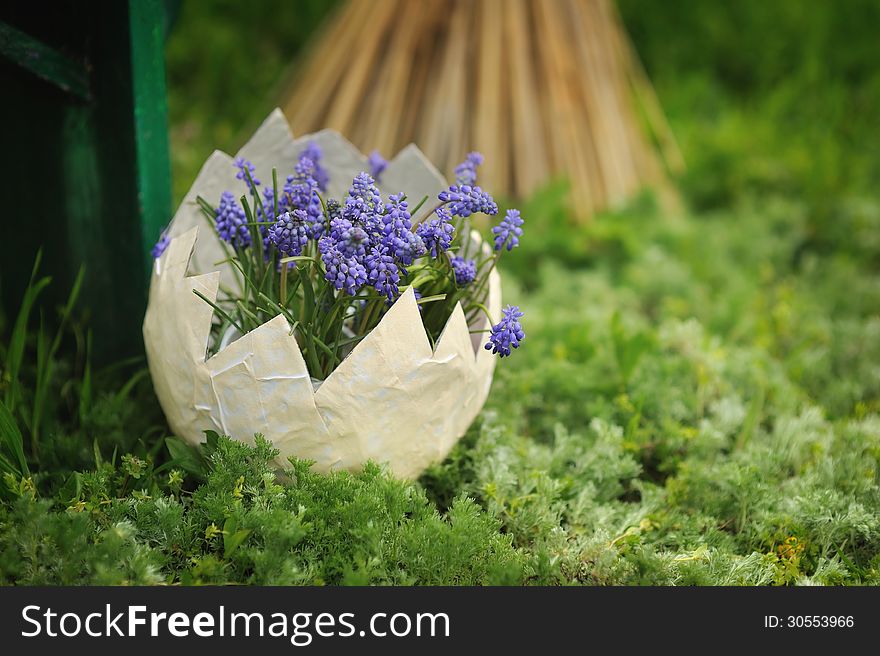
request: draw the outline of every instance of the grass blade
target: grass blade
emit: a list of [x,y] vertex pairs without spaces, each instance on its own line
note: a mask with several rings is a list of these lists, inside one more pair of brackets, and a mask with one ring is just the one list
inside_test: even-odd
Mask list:
[[301,318],[304,324],[311,324],[315,308],[315,298],[314,291],[312,287],[312,282],[307,273],[307,266],[299,270],[300,277],[302,284],[304,305],[303,303],[303,312]]
[[[34,305],[40,293],[51,281],[51,277],[45,277],[35,282],[33,274],[25,293],[14,326],[7,351],[5,366],[6,374],[9,384],[4,400],[10,412],[14,412],[17,402],[21,395],[19,376],[24,355],[27,335],[27,325]],[[40,260],[39,253],[34,269],[34,275]]]
[[10,409],[0,400],[0,444],[5,452],[4,457],[8,464],[16,468],[12,473],[22,476],[28,475],[29,471],[24,451],[23,437]]
[[241,334],[245,334],[247,332],[224,310],[197,290],[193,289],[193,293],[211,306],[222,317],[236,328]]
[[426,194],[421,200],[410,212],[411,216],[415,217],[418,212],[429,198]]
[[93,393],[91,360],[92,346],[92,334],[90,330],[87,335],[86,342],[85,362],[82,381],[80,386],[79,405],[79,420],[81,425],[85,422],[91,413]]

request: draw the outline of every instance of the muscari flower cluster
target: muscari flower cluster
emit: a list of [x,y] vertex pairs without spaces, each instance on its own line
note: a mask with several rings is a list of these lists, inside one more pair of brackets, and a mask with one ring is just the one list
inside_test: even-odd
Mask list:
[[483,164],[483,157],[481,153],[473,151],[467,154],[464,161],[455,168],[456,184],[472,186],[476,184],[477,176],[477,167]]
[[377,183],[381,183],[381,177],[388,165],[388,163],[377,150],[373,150],[368,157],[368,164],[370,168],[370,175],[375,179]]
[[159,239],[153,247],[151,251],[151,254],[154,259],[158,259],[165,251],[170,243],[170,238],[165,229],[161,234]]
[[238,157],[234,162],[234,166],[239,169],[236,178],[245,182],[252,191],[254,187],[261,185],[260,180],[256,178],[256,171],[255,167],[251,162],[240,157]]
[[518,306],[507,305],[502,311],[502,320],[491,328],[489,342],[485,345],[485,349],[489,350],[503,358],[503,357],[511,355],[511,350],[519,347],[520,342],[526,337],[519,320],[524,314]]
[[310,161],[312,165],[311,175],[318,187],[319,191],[326,192],[329,181],[329,174],[326,170],[320,163],[322,156],[322,152],[319,146],[315,142],[310,142],[300,155],[301,160],[306,159]]
[[225,190],[221,195],[215,218],[217,231],[221,239],[231,244],[237,248],[247,248],[251,243],[251,235],[247,223],[245,211],[239,204],[232,193]]
[[477,271],[476,260],[470,259],[460,256],[455,256],[451,258],[451,262],[456,282],[459,287],[464,287],[470,284],[476,277]]
[[412,232],[412,223],[407,202],[402,194],[390,196],[387,203],[383,201],[372,177],[364,172],[355,177],[344,204],[335,209],[329,220],[329,231],[318,240],[318,247],[325,269],[325,277],[335,288],[355,296],[367,282],[391,303],[399,294],[398,284],[407,267],[426,252],[426,246],[418,234]]
[[274,244],[283,256],[300,256],[309,239],[308,216],[302,209],[295,209],[291,211],[285,211],[267,231],[269,241]]
[[498,226],[493,227],[492,231],[494,235],[494,246],[496,251],[501,251],[505,246],[507,251],[511,250],[519,244],[519,238],[523,233],[522,227],[523,221],[518,210],[511,209],[506,212],[505,218],[500,222]]
[[[321,164],[322,152],[317,144],[311,143],[301,152],[292,175],[288,176],[277,199],[272,188],[263,188],[261,201],[255,210],[266,257],[272,246],[281,257],[300,256],[313,241],[324,270],[324,277],[338,292],[356,296],[368,285],[392,303],[399,295],[399,285],[409,266],[425,255],[436,261],[447,256],[456,285],[462,289],[474,283],[480,270],[476,260],[448,252],[455,238],[455,217],[465,218],[477,213],[496,215],[499,209],[493,198],[477,185],[477,168],[483,161],[482,155],[473,151],[455,170],[456,182],[438,195],[440,203],[431,216],[414,227],[407,200],[402,193],[390,196],[384,202],[375,182],[388,165],[376,151],[368,158],[372,174],[364,172],[356,176],[343,203],[330,199],[323,203],[320,195],[327,187],[329,176]],[[214,214],[218,236],[238,250],[250,248],[252,239],[245,212],[232,193],[225,191]],[[526,337],[518,320],[524,315],[517,306],[507,306],[501,321],[492,327],[486,348],[504,358]],[[510,209],[503,220],[493,228],[496,253],[516,247],[522,234],[523,221],[518,211]],[[261,183],[251,162],[238,157],[234,164],[238,171],[236,177],[244,181],[256,201]],[[167,242],[164,235],[153,251],[161,255]]]

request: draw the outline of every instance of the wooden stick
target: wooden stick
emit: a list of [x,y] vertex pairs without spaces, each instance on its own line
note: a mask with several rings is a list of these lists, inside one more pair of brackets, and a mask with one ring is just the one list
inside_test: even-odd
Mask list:
[[553,132],[555,150],[558,160],[571,182],[571,195],[577,216],[588,217],[597,206],[598,172],[587,160],[592,143],[586,143],[580,138],[576,102],[571,86],[576,81],[559,38],[564,38],[564,30],[555,9],[555,3],[535,3],[538,30],[543,30],[545,38],[541,40],[541,53],[546,72],[551,105],[549,109],[556,114],[557,128]]
[[285,106],[285,111],[295,135],[317,130],[316,122],[329,105],[347,58],[346,53],[337,46],[343,36],[356,28],[358,22],[365,19],[369,10],[369,2],[354,0],[341,11],[333,13],[328,20],[328,25],[317,47],[307,52],[307,58],[300,60],[305,62],[302,74],[295,74],[291,83],[293,92]]
[[346,43],[357,46],[356,56],[349,58],[349,64],[345,70],[337,92],[334,96],[325,120],[327,127],[334,128],[344,133],[348,132],[357,111],[362,105],[364,93],[369,87],[369,81],[375,71],[374,61],[382,56],[381,48],[386,45],[386,29],[392,24],[398,10],[398,0],[373,1],[365,3],[370,5],[372,9],[369,21],[370,30],[363,30],[361,26],[355,25],[356,32],[347,40],[337,44],[343,50]]
[[511,109],[509,127],[506,131],[512,152],[511,173],[512,182],[511,189],[517,193],[524,195],[532,193],[539,185],[547,181],[549,174],[544,128],[545,124],[541,110],[538,80],[536,45],[532,31],[528,29],[529,13],[525,0],[509,0],[505,4],[505,42],[516,46],[507,49],[507,54],[510,58],[510,73],[508,91],[508,102]]
[[507,74],[506,62],[502,50],[504,45],[502,17],[505,10],[504,0],[485,0],[475,6],[478,10],[479,38],[477,42],[477,71],[471,91],[473,99],[474,115],[472,120],[474,131],[470,147],[482,152],[486,160],[480,171],[480,185],[488,189],[509,189],[507,175],[508,159],[509,121],[510,109],[504,94]]

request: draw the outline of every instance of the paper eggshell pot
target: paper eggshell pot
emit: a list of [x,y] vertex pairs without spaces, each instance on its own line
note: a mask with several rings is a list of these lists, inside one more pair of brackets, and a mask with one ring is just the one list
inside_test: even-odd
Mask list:
[[[214,311],[193,289],[215,302],[220,284],[239,286],[228,264],[217,265],[226,255],[195,201],[198,195],[213,201],[225,190],[239,189],[232,157],[216,150],[206,162],[174,217],[168,232],[171,241],[164,254],[155,260],[143,330],[147,356],[155,390],[173,433],[194,445],[204,441],[206,429],[252,444],[254,433],[262,433],[280,452],[277,464],[284,466],[290,456],[313,460],[318,471],[358,470],[369,460],[387,464],[394,476],[416,478],[427,466],[444,458],[482,408],[490,389],[496,357],[482,347],[486,333],[469,333],[490,327],[488,319],[482,315],[469,327],[460,304],[456,306],[432,351],[411,287],[399,297],[381,320],[324,381],[314,384],[285,316],[279,315],[205,359]],[[338,133],[327,130],[294,139],[282,112],[275,110],[237,155],[252,161],[259,171],[291,172],[299,154],[312,141],[323,149],[322,163],[330,175],[328,197],[343,198],[354,175],[369,168],[365,157]],[[383,194],[403,191],[411,198],[434,197],[447,186],[443,177],[413,144],[391,160],[379,186]],[[500,279],[494,268],[490,275],[487,306],[493,318],[501,317]],[[489,253],[477,232],[471,232],[472,243]],[[423,209],[413,222],[423,219],[431,209]]]

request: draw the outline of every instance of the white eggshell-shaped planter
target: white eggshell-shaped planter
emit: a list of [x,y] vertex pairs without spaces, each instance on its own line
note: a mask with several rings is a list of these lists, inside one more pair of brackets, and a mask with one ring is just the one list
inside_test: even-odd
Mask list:
[[[204,441],[208,429],[251,444],[259,432],[280,450],[279,464],[284,465],[290,456],[313,460],[318,471],[358,470],[369,460],[386,464],[397,477],[413,478],[446,455],[476,417],[489,394],[496,358],[481,346],[486,334],[469,332],[489,328],[485,315],[469,326],[461,306],[457,304],[433,350],[430,345],[412,289],[406,289],[381,320],[324,381],[315,386],[286,318],[280,315],[224,346],[218,353],[206,359],[214,309],[193,293],[194,289],[215,302],[220,284],[238,285],[228,264],[217,265],[226,255],[195,201],[198,195],[215,202],[224,190],[239,189],[232,157],[216,150],[206,162],[176,213],[169,229],[170,243],[163,255],[155,261],[143,331],[148,362],[156,393],[173,432],[194,445]],[[312,141],[323,150],[322,164],[330,174],[328,197],[343,198],[354,175],[369,168],[365,157],[338,133],[327,130],[294,139],[282,112],[275,110],[237,155],[252,161],[260,173],[278,169],[279,177],[294,169],[298,154]],[[409,198],[435,197],[447,185],[443,177],[414,145],[409,145],[390,162],[379,185],[383,194],[405,192]],[[490,275],[487,307],[494,319],[501,314],[500,278],[494,268]],[[471,235],[472,245],[487,250],[475,231]],[[430,210],[423,208],[413,222],[423,219]]]

